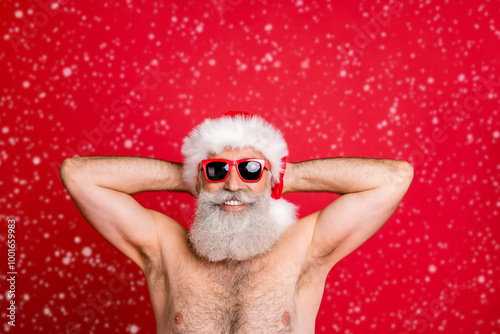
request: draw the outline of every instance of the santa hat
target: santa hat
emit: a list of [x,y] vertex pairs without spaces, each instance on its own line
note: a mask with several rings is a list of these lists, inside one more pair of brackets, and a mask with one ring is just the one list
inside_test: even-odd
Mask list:
[[[285,159],[288,154],[288,149],[282,133],[262,118],[247,112],[242,112],[228,111],[218,118],[212,119],[208,118],[192,130],[188,136],[183,140],[182,153],[184,156],[183,175],[183,179],[189,188],[195,191],[199,169],[199,164],[202,160],[207,159],[209,154],[217,155],[225,149],[237,149],[252,148],[260,153],[270,162],[272,175],[271,186],[277,185],[282,187],[280,180],[284,171],[285,163]],[[278,199],[281,195],[281,191],[278,197]]]

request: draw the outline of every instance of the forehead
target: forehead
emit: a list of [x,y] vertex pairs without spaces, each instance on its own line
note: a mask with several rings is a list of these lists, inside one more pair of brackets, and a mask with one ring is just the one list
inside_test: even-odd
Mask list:
[[224,159],[233,160],[249,158],[257,158],[264,159],[264,157],[260,152],[256,151],[252,148],[246,148],[242,149],[226,149],[221,152],[218,154],[209,154],[207,158],[210,159],[218,159],[216,158]]

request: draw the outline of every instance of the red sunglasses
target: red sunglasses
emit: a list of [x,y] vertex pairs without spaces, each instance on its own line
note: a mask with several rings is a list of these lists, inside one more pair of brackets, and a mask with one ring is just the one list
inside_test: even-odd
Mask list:
[[261,180],[264,168],[268,170],[270,169],[270,163],[263,159],[258,159],[251,158],[231,161],[233,160],[219,159],[211,159],[203,160],[200,165],[199,170],[203,169],[205,176],[208,181],[213,183],[222,182],[228,178],[229,172],[232,166],[235,166],[239,176],[244,182],[257,182]]

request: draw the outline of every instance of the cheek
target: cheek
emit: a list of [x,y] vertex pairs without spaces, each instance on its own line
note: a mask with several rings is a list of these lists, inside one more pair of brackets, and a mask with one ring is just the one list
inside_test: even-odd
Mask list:
[[252,188],[251,189],[255,192],[262,193],[266,191],[268,183],[269,183],[267,179],[263,177],[259,182],[252,184]]
[[220,190],[224,187],[224,183],[223,182],[215,183],[208,182],[206,179],[202,178],[202,182],[201,185],[204,191],[205,190],[207,192],[214,192]]
[[266,191],[266,182],[263,182],[263,183],[259,185],[259,192],[263,192]]

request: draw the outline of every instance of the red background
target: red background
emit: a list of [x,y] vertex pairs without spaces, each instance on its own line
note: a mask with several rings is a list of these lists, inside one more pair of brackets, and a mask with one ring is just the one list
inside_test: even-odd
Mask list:
[[[218,7],[215,1],[65,1],[51,12],[35,1],[1,1],[0,102],[1,232],[1,333],[62,333],[67,323],[80,323],[81,333],[154,333],[155,323],[144,277],[139,269],[97,234],[81,216],[58,179],[57,168],[64,158],[76,155],[137,155],[179,161],[182,138],[207,116],[215,116],[227,110],[246,110],[262,115],[282,130],[289,144],[291,161],[340,156],[357,156],[407,160],[413,164],[416,176],[408,193],[383,230],[331,270],[317,322],[316,333],[500,333],[499,238],[499,144],[500,138],[499,99],[500,6],[498,1],[411,1],[407,2],[371,1],[277,1],[223,0]],[[16,327],[6,326],[7,218],[15,217],[17,242]],[[140,202],[188,224],[195,202],[186,194],[154,193],[137,195]],[[292,194],[285,197],[300,205],[301,216],[322,208],[337,196],[329,194]],[[125,272],[128,278],[110,293],[110,283],[117,284],[113,272]],[[103,306],[95,298],[112,301]]]

